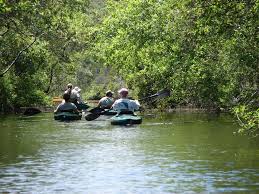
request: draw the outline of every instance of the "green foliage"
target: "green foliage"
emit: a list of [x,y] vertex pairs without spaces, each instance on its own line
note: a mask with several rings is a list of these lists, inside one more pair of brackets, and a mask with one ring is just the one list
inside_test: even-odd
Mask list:
[[239,131],[239,133],[246,134],[256,137],[259,135],[259,107],[258,109],[253,111],[246,106],[245,105],[241,105],[237,107],[235,107],[234,112],[237,116],[239,123],[242,128]]
[[[249,103],[258,101],[255,94],[259,89],[259,38],[258,33],[259,19],[259,0],[244,1],[202,0],[169,0],[165,1],[155,0],[131,0],[87,1],[81,0],[71,1],[63,0],[55,2],[48,0],[44,1],[36,0],[26,1],[0,1],[0,82],[1,90],[0,99],[3,109],[10,107],[46,103],[46,95],[59,95],[64,91],[66,84],[70,82],[81,87],[85,98],[92,96],[101,97],[105,90],[110,89],[115,91],[122,86],[130,87],[132,96],[141,98],[155,93],[165,88],[171,89],[172,93],[171,97],[155,105],[162,107],[170,107],[176,104],[189,104],[199,107],[211,109],[230,109],[237,107],[235,111],[244,124],[243,129],[258,133],[255,129],[258,125],[254,121],[258,112],[258,103]],[[103,73],[104,78],[100,80],[100,74],[94,72],[109,69],[109,74]],[[245,105],[245,110],[238,108],[240,104]],[[97,87],[91,87],[93,83]]]
[[206,1],[201,0],[195,1],[188,0],[175,1],[177,0],[159,1],[154,0],[148,1],[136,0],[132,1],[124,0],[122,1],[109,1],[108,14],[99,28],[96,47],[106,65],[117,70],[118,74],[122,76],[129,86],[139,92],[139,96],[145,96],[163,88],[171,88],[173,94],[168,101],[180,104],[192,104],[199,107],[212,108],[231,108],[242,101],[242,96],[246,93],[251,93],[259,88],[259,68],[258,64],[259,54],[258,27],[259,21],[258,0],[229,2],[216,0]]
[[36,0],[32,1],[26,0],[24,1],[4,1],[0,2],[0,9],[1,13],[0,18],[0,75],[4,93],[1,95],[0,102],[3,106],[15,108],[16,107],[33,105],[38,104],[46,104],[48,100],[46,95],[56,95],[61,94],[68,82],[76,83],[77,79],[76,75],[85,70],[79,67],[88,56],[79,58],[73,56],[82,54],[90,44],[88,40],[90,39],[88,29],[92,24],[88,17],[88,10],[89,2],[80,0],[74,1],[68,1],[64,0],[53,3],[53,1],[44,1]]
[[98,100],[102,98],[103,97],[102,94],[104,89],[103,86],[100,86],[96,85],[92,87],[90,87],[92,88],[86,91],[88,92],[84,93],[83,98],[83,99],[94,100]]
[[13,103],[15,107],[27,106],[36,105],[41,105],[48,104],[47,102],[48,99],[45,93],[41,90],[40,89],[40,84],[38,80],[33,77],[35,76],[26,76],[22,77],[19,77],[15,79],[14,78],[15,86],[14,91],[13,91],[15,95],[13,95]]
[[0,78],[0,103],[1,101],[0,106],[0,112],[5,112],[9,111],[12,107],[11,106],[12,93],[11,92],[13,88],[12,87],[11,80],[5,77],[4,78]]

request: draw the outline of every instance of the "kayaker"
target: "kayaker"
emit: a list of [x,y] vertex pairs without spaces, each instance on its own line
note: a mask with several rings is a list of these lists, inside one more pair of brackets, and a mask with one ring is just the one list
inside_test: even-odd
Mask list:
[[81,93],[81,89],[80,88],[76,86],[71,92],[70,97],[70,102],[74,103],[75,105],[83,103],[81,98],[80,91]]
[[114,102],[113,96],[113,92],[110,90],[109,89],[106,93],[106,96],[100,99],[98,103],[97,107],[99,107],[103,109],[110,109]]
[[65,92],[65,93],[69,94],[70,97],[72,90],[73,86],[70,82],[67,86],[67,88]]
[[126,111],[133,112],[139,109],[140,107],[140,105],[138,101],[136,100],[132,100],[128,99],[128,89],[126,88],[121,88],[118,92],[120,96],[120,99],[116,100],[112,106],[113,109],[117,111]]
[[63,96],[64,101],[60,104],[58,106],[56,110],[54,111],[55,113],[60,112],[73,112],[77,113],[79,112],[75,104],[74,104],[70,102],[69,103],[70,95],[68,93],[64,93]]

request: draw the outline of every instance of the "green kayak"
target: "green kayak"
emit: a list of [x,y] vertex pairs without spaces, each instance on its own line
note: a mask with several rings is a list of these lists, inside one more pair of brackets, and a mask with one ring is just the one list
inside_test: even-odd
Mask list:
[[118,114],[120,115],[116,115],[111,118],[111,124],[114,125],[127,125],[136,124],[140,124],[142,123],[142,119],[141,117],[134,114]]
[[105,115],[116,115],[117,113],[118,112],[112,109],[106,109],[98,107],[96,107],[91,109],[90,108],[89,112],[94,114]]
[[82,114],[78,113],[80,114],[77,113],[67,112],[57,112],[59,113],[54,113],[54,119],[56,120],[65,121],[80,120],[81,120]]

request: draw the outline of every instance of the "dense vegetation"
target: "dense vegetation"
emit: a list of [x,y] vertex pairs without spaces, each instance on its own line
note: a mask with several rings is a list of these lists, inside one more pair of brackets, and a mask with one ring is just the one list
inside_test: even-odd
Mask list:
[[47,0],[35,0],[33,1],[0,1],[1,25],[0,60],[1,74],[0,83],[1,87],[0,100],[3,109],[41,103],[45,103],[47,97],[61,92],[68,81],[78,84],[82,87],[86,85],[96,88],[91,85],[96,67],[109,69],[109,73],[114,75],[109,86],[116,90],[116,86],[112,86],[115,77],[122,78],[129,88],[134,89],[134,93],[140,97],[154,93],[164,88],[169,88],[172,92],[172,96],[156,106],[172,107],[179,105],[192,105],[198,107],[218,110],[225,109],[233,112],[242,126],[242,132],[257,135],[259,126],[259,61],[259,0],[246,1],[196,0],[135,0],[107,1],[98,1],[88,2],[83,0],[69,1],[64,0],[53,3]]
[[94,24],[93,19],[89,17],[90,10],[90,3],[84,0],[72,1],[28,0],[18,1],[0,1],[0,21],[1,25],[0,44],[0,80],[1,90],[0,94],[1,110],[4,111],[22,106],[28,106],[34,104],[45,104],[50,101],[47,96],[62,93],[68,81],[76,83],[84,84],[88,83],[91,76],[88,67],[91,62],[87,58],[86,50],[91,44],[88,29]]
[[259,16],[259,1],[241,1],[229,2],[214,0],[207,1],[199,0],[187,0],[177,1],[173,0],[161,1],[146,1],[136,0],[134,1],[120,1],[111,3],[109,9],[110,14],[104,21],[100,29],[99,44],[100,50],[103,54],[105,63],[118,71],[131,87],[137,88],[141,95],[145,95],[151,91],[155,91],[165,87],[172,89],[173,95],[169,100],[170,104],[192,104],[199,107],[212,108],[218,109],[223,108],[228,109],[237,106],[235,113],[240,116],[239,120],[245,128],[254,130],[247,130],[257,135],[259,117],[258,112],[259,66],[258,62],[259,52],[258,20]]

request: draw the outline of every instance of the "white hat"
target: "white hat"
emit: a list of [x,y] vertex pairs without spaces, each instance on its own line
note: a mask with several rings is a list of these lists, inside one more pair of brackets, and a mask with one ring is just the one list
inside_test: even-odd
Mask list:
[[120,94],[124,92],[128,93],[128,89],[124,88],[122,88],[117,92]]
[[79,92],[82,90],[80,88],[76,86],[74,89]]

